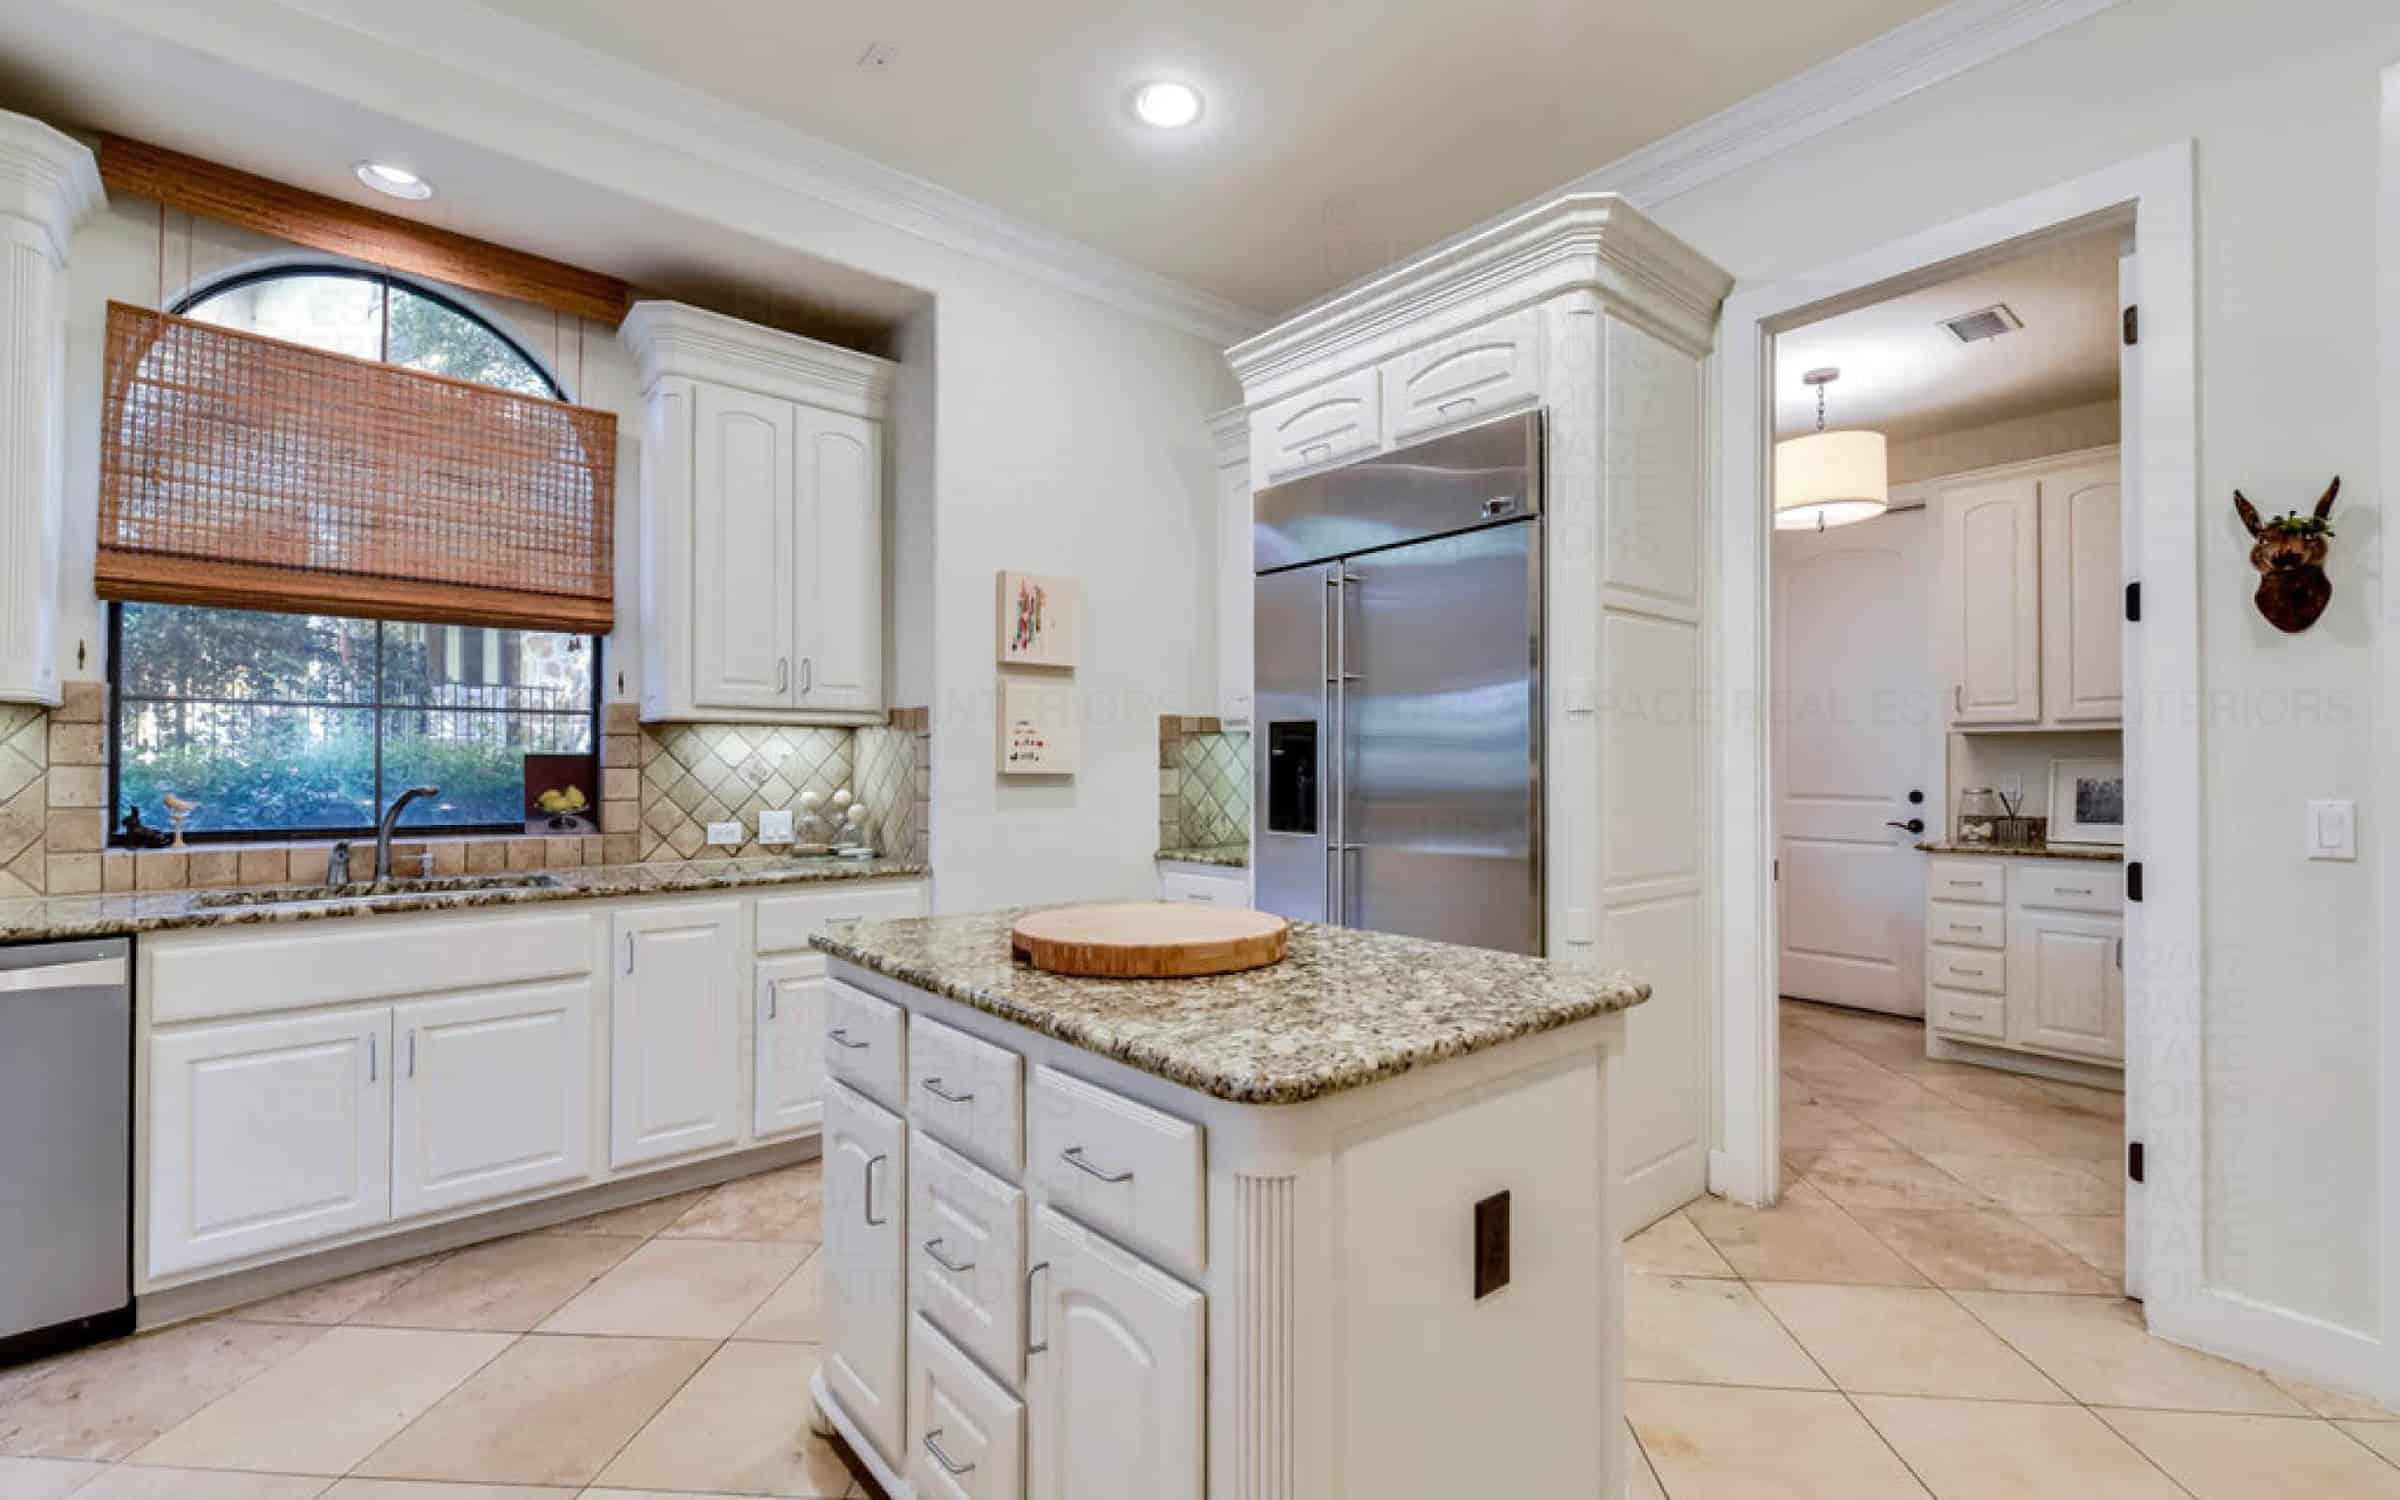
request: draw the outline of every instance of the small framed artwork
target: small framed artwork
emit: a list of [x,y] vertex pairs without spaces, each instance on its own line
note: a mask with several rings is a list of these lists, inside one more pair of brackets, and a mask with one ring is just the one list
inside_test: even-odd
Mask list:
[[1031,678],[1003,678],[1000,683],[1000,774],[1011,777],[1073,775],[1079,767],[1079,728],[1072,685],[1061,681]]
[[998,660],[1002,665],[1065,668],[1077,666],[1080,638],[1081,590],[1077,580],[1002,570],[998,575]]
[[2058,844],[2122,847],[2125,841],[2125,786],[2122,760],[2107,759],[2061,759],[2050,762],[2048,842]]

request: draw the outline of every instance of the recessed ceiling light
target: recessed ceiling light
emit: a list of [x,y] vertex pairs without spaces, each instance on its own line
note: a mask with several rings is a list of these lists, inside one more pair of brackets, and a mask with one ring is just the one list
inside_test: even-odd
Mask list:
[[360,161],[354,165],[355,176],[367,187],[385,195],[413,201],[429,199],[435,193],[432,185],[413,172],[395,165],[372,161]]
[[1136,91],[1132,101],[1135,114],[1145,123],[1161,129],[1179,129],[1195,123],[1202,111],[1202,99],[1197,90],[1186,84],[1170,81],[1155,81],[1144,85]]

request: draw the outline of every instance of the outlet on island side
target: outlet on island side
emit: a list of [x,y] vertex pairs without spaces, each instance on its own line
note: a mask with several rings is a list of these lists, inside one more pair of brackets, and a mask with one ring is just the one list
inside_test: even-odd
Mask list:
[[1474,1296],[1479,1301],[1508,1286],[1510,1278],[1510,1193],[1503,1191],[1479,1201],[1475,1206]]

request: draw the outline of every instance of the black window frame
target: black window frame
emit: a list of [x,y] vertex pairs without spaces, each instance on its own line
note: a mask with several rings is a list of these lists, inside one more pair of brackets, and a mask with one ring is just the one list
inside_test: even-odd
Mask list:
[[[180,299],[171,310],[178,316],[213,298],[260,282],[307,277],[335,277],[366,281],[384,290],[384,340],[389,341],[389,293],[394,287],[431,302],[487,331],[541,378],[550,400],[569,399],[555,377],[519,340],[457,298],[417,280],[377,269],[302,261],[257,268],[215,280]],[[110,602],[107,623],[107,731],[105,848],[130,848],[122,829],[123,602]],[[341,616],[346,619],[371,620],[376,626],[376,693],[371,703],[313,705],[296,702],[293,707],[318,706],[371,713],[374,721],[374,784],[378,812],[390,805],[384,794],[384,716],[387,710],[425,709],[427,705],[386,703],[382,690],[386,624],[409,623],[370,616]],[[377,829],[370,823],[356,826],[242,830],[186,830],[185,844],[265,844],[372,836]],[[581,635],[591,659],[589,720],[591,752],[597,763],[604,747],[604,679],[601,635]],[[524,833],[524,820],[504,823],[405,824],[395,831],[410,838]],[[537,711],[441,705],[439,711],[506,715],[530,712],[562,718],[566,715]],[[183,701],[231,704],[247,700],[195,698]]]

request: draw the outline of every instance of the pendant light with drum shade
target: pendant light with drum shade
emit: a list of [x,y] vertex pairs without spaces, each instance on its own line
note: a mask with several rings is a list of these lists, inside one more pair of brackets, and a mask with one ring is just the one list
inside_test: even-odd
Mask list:
[[1825,388],[1841,376],[1837,367],[1809,370],[1801,379],[1818,393],[1817,431],[1776,444],[1775,454],[1774,522],[1777,530],[1823,530],[1871,519],[1888,510],[1888,473],[1886,439],[1880,432],[1825,430]]

